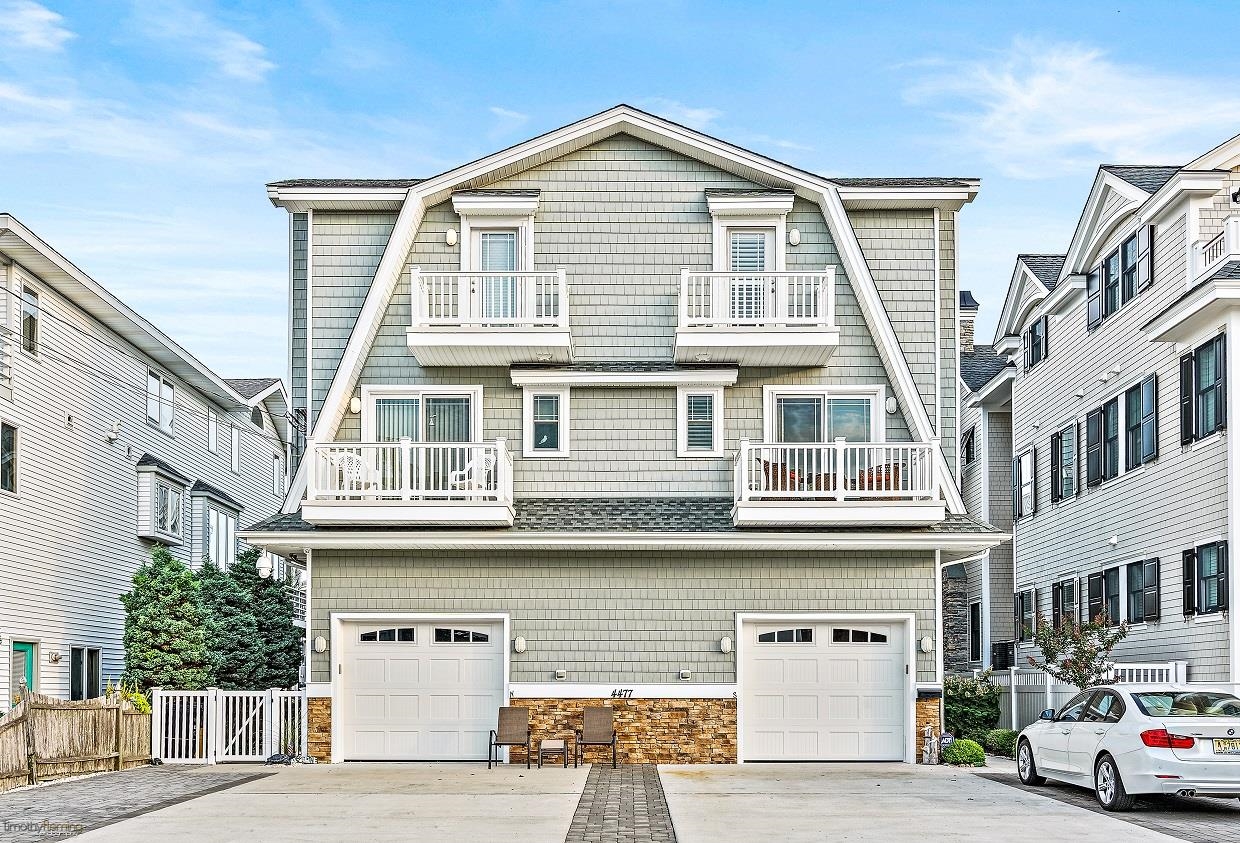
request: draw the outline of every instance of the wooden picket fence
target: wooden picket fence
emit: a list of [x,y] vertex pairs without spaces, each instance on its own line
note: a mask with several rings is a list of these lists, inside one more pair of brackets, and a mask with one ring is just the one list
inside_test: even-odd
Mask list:
[[81,701],[67,701],[48,696],[28,694],[0,719],[0,792],[23,785],[89,773],[125,769],[150,763],[151,716],[137,711],[130,702],[104,697]]

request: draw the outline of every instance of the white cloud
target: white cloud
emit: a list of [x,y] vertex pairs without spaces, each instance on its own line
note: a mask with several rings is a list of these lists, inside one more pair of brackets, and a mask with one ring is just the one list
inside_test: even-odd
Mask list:
[[31,0],[9,0],[0,4],[0,35],[9,41],[9,45],[38,50],[59,51],[67,41],[77,36],[63,25],[63,16]]
[[1198,79],[1116,62],[1100,49],[1078,44],[1050,44],[1018,38],[1007,51],[974,61],[931,61],[914,64],[923,76],[905,92],[909,102],[934,109],[956,130],[947,142],[957,149],[976,150],[1008,176],[1020,178],[1043,178],[1092,169],[1102,162],[1180,164],[1235,133],[1240,97],[1230,93],[1236,86],[1218,78]]
[[787,139],[773,137],[765,134],[755,134],[747,137],[745,143],[778,148],[782,150],[807,152],[813,151],[813,147],[806,145]]
[[504,120],[523,123],[529,119],[529,115],[512,110],[497,106],[490,106],[489,111],[496,116]]
[[684,125],[697,130],[705,130],[709,125],[723,116],[723,112],[715,108],[690,106],[675,100],[659,97],[653,97],[638,101],[639,106],[661,117]]
[[135,20],[145,35],[174,45],[180,50],[195,54],[213,64],[217,72],[230,78],[253,82],[261,81],[277,65],[266,57],[266,48],[261,44],[217,22],[201,11],[183,3],[156,3],[139,0],[134,7]]

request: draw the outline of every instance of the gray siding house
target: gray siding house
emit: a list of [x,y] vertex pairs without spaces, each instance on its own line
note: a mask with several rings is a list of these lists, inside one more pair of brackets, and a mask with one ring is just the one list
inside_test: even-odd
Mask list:
[[268,185],[270,198],[291,216],[292,407],[305,415],[310,435],[282,515],[251,525],[245,539],[305,562],[309,575],[311,752],[326,760],[483,758],[499,705],[530,707],[537,741],[579,726],[582,706],[609,705],[617,712],[621,757],[634,762],[828,758],[913,760],[917,723],[938,723],[942,680],[938,579],[943,565],[993,547],[1003,535],[967,514],[954,481],[957,408],[956,223],[979,184],[971,179],[828,179],[799,170],[624,105],[425,180],[294,180]]
[[286,490],[288,426],[287,397],[279,379],[223,380],[11,216],[0,213],[0,681],[7,690],[3,709],[23,685],[40,693],[74,699],[94,696],[123,673],[123,610],[118,596],[130,589],[132,575],[158,542],[192,565],[209,558],[225,564],[234,559],[239,525],[279,512]]
[[1228,555],[1236,543],[1240,445],[1228,432],[1240,391],[1232,387],[1240,313],[1235,304],[1240,275],[1240,138],[1235,138],[1184,166],[1104,166],[1099,169],[1066,255],[1019,259],[1003,307],[995,350],[1011,360],[1012,451],[1011,498],[1014,515],[1014,628],[1018,663],[1032,652],[1031,631],[1037,623],[1106,615],[1132,624],[1131,635],[1115,650],[1118,662],[1186,662],[1188,680],[1240,682],[1240,623],[1229,609],[1240,595]]

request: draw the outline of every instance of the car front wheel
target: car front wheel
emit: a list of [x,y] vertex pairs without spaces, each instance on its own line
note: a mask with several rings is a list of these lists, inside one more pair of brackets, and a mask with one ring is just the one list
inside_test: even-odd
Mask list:
[[1098,761],[1095,768],[1095,793],[1098,802],[1105,810],[1117,812],[1131,810],[1136,798],[1126,792],[1116,764],[1113,758],[1108,755],[1103,755]]
[[1017,755],[1017,766],[1018,776],[1021,782],[1026,785],[1039,786],[1045,783],[1045,778],[1037,773],[1031,746],[1028,741],[1022,740],[1019,745]]

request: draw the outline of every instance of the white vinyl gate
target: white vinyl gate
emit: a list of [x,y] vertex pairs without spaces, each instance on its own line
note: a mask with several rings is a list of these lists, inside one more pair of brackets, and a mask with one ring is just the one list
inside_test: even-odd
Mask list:
[[217,689],[194,691],[173,691],[157,688],[152,690],[151,703],[152,708],[151,755],[167,763],[214,763],[232,761],[262,761],[274,754],[305,755],[307,730],[305,692],[274,689],[263,691],[228,691]]

